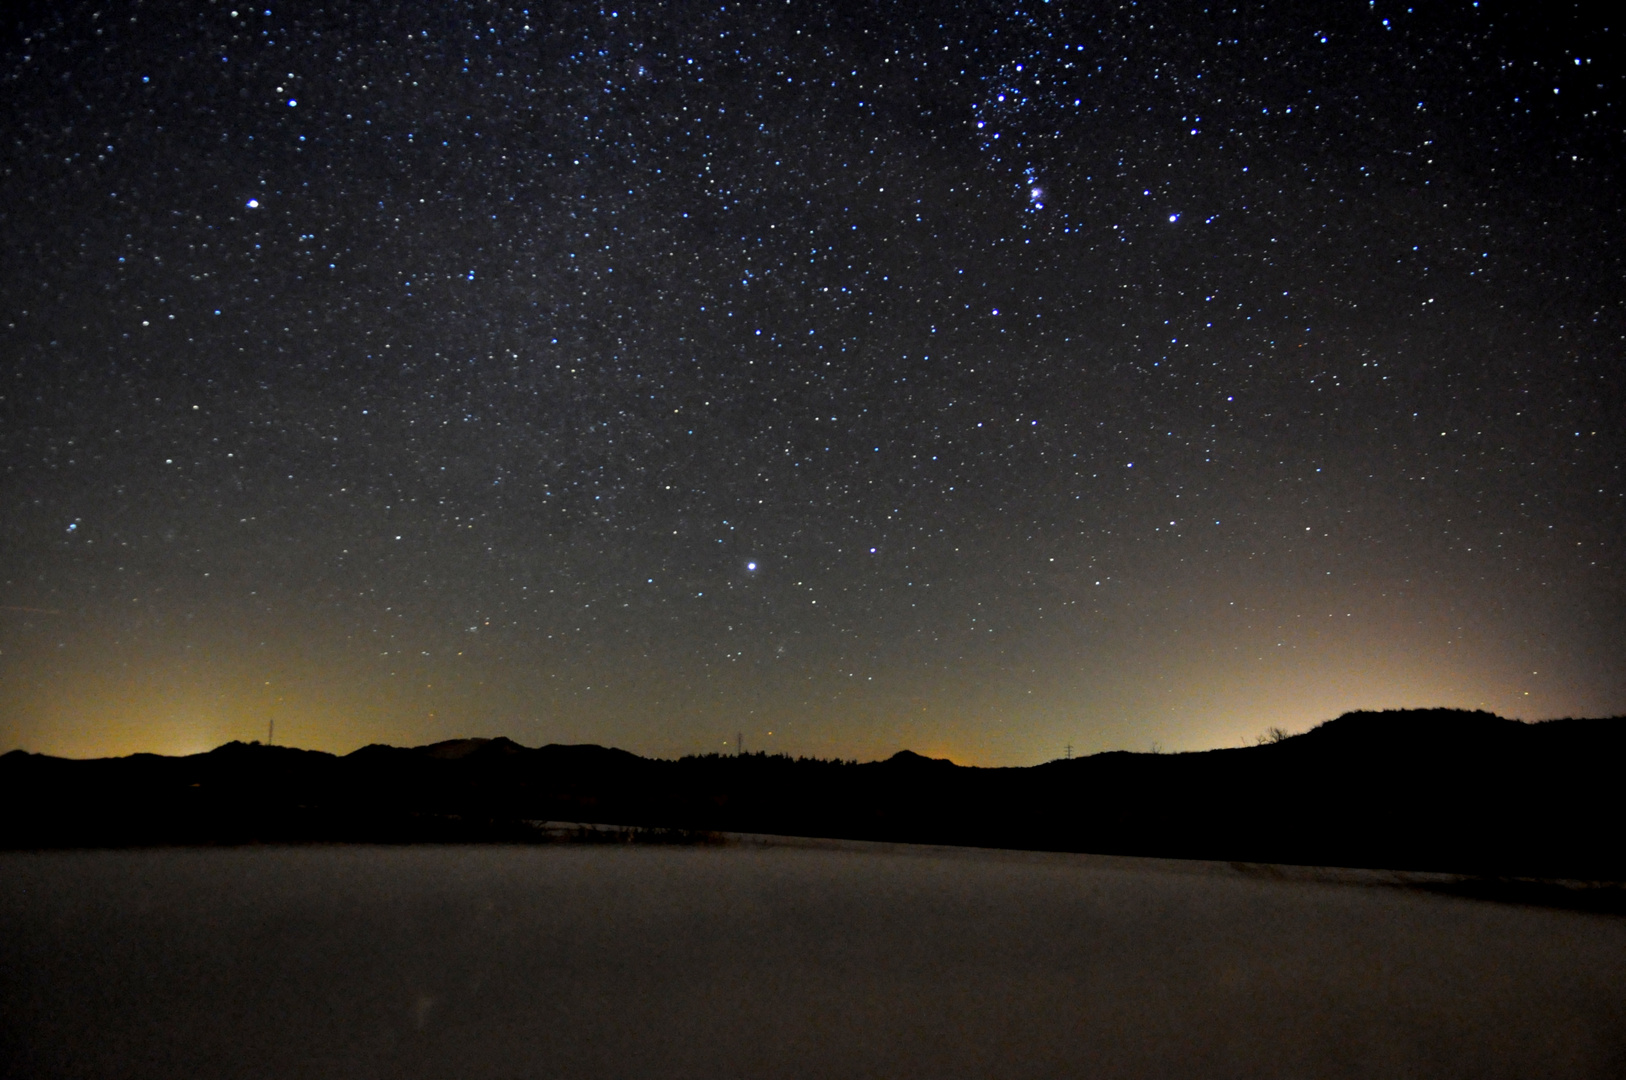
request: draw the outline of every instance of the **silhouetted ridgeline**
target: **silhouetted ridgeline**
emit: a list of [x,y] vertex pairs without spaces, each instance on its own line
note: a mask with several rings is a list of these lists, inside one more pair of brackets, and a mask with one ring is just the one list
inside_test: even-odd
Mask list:
[[1626,718],[1518,723],[1481,712],[1421,710],[1350,714],[1269,745],[1183,754],[1109,753],[1026,768],[972,769],[902,751],[887,761],[859,764],[759,755],[653,760],[596,745],[524,748],[504,738],[462,740],[409,749],[373,745],[343,756],[235,742],[198,756],[71,760],[14,752],[0,758],[0,845],[11,847],[326,841],[392,842],[538,839],[533,820],[589,821],[654,827],[1199,858],[1626,881],[1626,804],[1619,792],[1626,754]]

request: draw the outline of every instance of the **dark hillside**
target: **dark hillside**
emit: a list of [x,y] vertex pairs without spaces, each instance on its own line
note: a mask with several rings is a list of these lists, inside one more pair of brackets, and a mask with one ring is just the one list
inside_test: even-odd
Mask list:
[[599,746],[524,747],[505,739],[466,739],[413,748],[370,745],[345,756],[236,742],[192,757],[73,761],[17,752],[0,757],[0,844],[11,847],[330,841],[520,841],[538,838],[532,823],[543,820],[1247,861],[1443,870],[1467,873],[1626,880],[1626,811],[1615,790],[1626,758],[1626,718],[1521,723],[1478,712],[1419,710],[1347,714],[1301,735],[1254,747],[1181,754],[1106,753],[1027,768],[969,768],[903,751],[888,760],[863,764],[759,755],[654,760]]

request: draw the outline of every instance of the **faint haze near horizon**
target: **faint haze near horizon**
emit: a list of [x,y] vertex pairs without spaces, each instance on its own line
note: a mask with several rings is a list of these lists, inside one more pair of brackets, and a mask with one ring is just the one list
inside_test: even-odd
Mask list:
[[[156,688],[96,703],[83,714],[62,716],[34,739],[3,747],[72,758],[111,757],[143,752],[171,755],[201,754],[229,741],[266,741],[274,717],[276,744],[343,755],[367,744],[421,745],[450,739],[507,737],[523,745],[596,743],[655,758],[673,759],[692,754],[735,753],[737,736],[743,735],[747,752],[879,761],[902,749],[973,766],[1025,766],[1059,758],[1119,750],[1173,753],[1252,745],[1274,727],[1294,735],[1352,710],[1341,705],[1352,687],[1309,685],[1305,678],[1291,687],[1274,686],[1281,703],[1273,712],[1252,705],[1258,687],[1232,686],[1227,695],[1202,693],[1177,699],[1165,726],[1151,727],[1128,712],[1143,695],[1125,696],[1117,724],[1109,717],[1095,725],[1057,723],[1048,729],[999,742],[985,733],[1002,726],[1002,717],[968,710],[962,739],[945,737],[939,725],[885,723],[886,717],[857,717],[887,731],[905,733],[894,743],[850,737],[821,742],[786,735],[770,728],[719,730],[710,742],[695,740],[664,743],[635,734],[619,742],[587,724],[438,723],[415,728],[358,695],[345,699],[354,712],[332,710],[327,702],[328,688],[283,687],[258,699],[259,709],[233,714],[227,693],[212,697],[187,688]],[[1453,698],[1451,685],[1424,683],[1413,699],[1376,685],[1356,686],[1362,709],[1432,708]],[[1496,708],[1490,702],[1471,702],[1443,707],[1484,710],[1532,722],[1559,718]],[[401,737],[388,737],[391,729],[405,731]],[[1565,715],[1609,715],[1603,711]]]

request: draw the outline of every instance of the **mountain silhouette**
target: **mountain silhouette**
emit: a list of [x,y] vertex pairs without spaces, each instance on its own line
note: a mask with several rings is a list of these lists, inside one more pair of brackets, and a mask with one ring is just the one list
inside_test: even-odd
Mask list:
[[523,746],[506,738],[450,740],[412,749],[372,744],[345,756],[239,741],[193,756],[70,760],[15,751],[0,757],[0,846],[19,848],[275,842],[526,842],[541,839],[540,821],[593,822],[663,830],[724,831],[1137,855],[1626,881],[1626,810],[1614,793],[1626,756],[1626,718],[1518,722],[1483,712],[1438,709],[1348,713],[1304,733],[1259,746],[1175,754],[1112,752],[1022,768],[971,768],[904,750],[880,762],[858,763],[758,754],[659,760],[594,745]]

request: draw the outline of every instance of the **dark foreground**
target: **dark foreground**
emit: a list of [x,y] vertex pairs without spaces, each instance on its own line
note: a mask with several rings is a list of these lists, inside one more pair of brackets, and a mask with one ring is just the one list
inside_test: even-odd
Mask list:
[[1618,1077],[1626,1074],[1626,919],[1485,902],[1375,884],[1286,879],[1217,865],[936,849],[585,846],[305,847],[0,854],[0,1074],[19,1077],[698,1077]]
[[969,768],[904,752],[888,760],[863,764],[758,755],[654,760],[596,746],[523,747],[505,739],[467,739],[414,748],[368,746],[345,756],[238,742],[195,756],[74,761],[15,752],[0,757],[0,847],[25,848],[324,842],[400,843],[539,842],[536,820],[585,821],[691,833],[720,831],[1195,859],[1453,872],[1481,877],[1626,882],[1626,803],[1617,795],[1626,760],[1626,718],[1519,723],[1485,713],[1418,710],[1347,715],[1273,744],[1184,754],[1108,753],[1025,768]]

